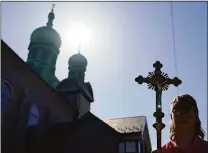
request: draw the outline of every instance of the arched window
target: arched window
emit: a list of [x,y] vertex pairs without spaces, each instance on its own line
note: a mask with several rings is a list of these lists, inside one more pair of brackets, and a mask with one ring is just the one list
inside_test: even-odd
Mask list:
[[30,108],[29,117],[28,124],[29,126],[33,126],[38,125],[40,116],[40,110],[37,104],[32,104]]
[[9,102],[11,99],[11,88],[8,83],[4,82],[1,84],[1,111],[4,113],[5,112]]

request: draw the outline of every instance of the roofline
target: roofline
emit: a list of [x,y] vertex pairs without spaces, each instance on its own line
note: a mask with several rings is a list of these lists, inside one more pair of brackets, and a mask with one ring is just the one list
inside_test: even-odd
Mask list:
[[[117,131],[118,132],[120,136],[138,136],[138,135],[142,136],[142,131],[134,132],[124,133],[126,132],[122,133]],[[126,138],[122,138],[125,140],[126,140]]]
[[[142,135],[143,135],[145,127],[147,127],[148,130],[147,117],[145,116],[136,116],[132,117],[128,117],[120,118],[106,119],[102,121],[104,122],[110,126],[112,128],[109,124],[111,123],[107,123],[107,121],[111,121],[119,119],[125,119],[134,118],[143,117],[144,119],[143,123],[141,124],[143,128],[142,129],[141,131],[140,131]],[[117,131],[119,133],[123,135],[124,134],[126,133],[122,133]],[[116,131],[114,128],[113,129]],[[149,131],[148,132],[149,134]],[[150,136],[149,137],[150,139]]]
[[74,112],[75,110],[75,113],[78,113],[78,110],[74,109],[76,108],[74,107],[70,104],[65,101],[67,100],[63,100],[65,99],[59,95],[57,91],[53,88],[41,77],[25,62],[21,59],[17,53],[15,53],[11,47],[10,48],[8,44],[7,46],[7,42],[6,44],[1,38],[1,44],[5,45],[6,47],[7,48],[16,56],[23,65],[25,65],[26,69],[32,73],[38,78],[47,86],[48,86],[49,89],[57,95],[60,99],[66,103],[71,107]]
[[119,132],[113,128],[108,124],[106,123],[101,119],[97,116],[92,113],[93,112],[88,111],[83,117],[89,115],[91,115],[98,120],[103,124],[107,127],[105,128],[109,128],[108,129],[112,131],[110,132],[114,132],[114,133],[119,135],[121,133]]

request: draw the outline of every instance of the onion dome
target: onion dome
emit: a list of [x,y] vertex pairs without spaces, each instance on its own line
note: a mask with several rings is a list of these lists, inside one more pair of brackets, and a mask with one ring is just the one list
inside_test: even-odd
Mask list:
[[55,17],[53,10],[53,7],[52,10],[49,14],[48,17],[48,21],[46,26],[40,27],[33,31],[30,38],[30,43],[33,44],[45,44],[50,45],[56,48],[57,49],[59,49],[61,45],[61,38],[57,31],[52,28],[53,24],[53,21]]
[[87,64],[87,60],[82,54],[78,53],[79,54],[75,54],[70,57],[68,62],[69,66],[69,68],[74,67],[81,67],[86,68]]

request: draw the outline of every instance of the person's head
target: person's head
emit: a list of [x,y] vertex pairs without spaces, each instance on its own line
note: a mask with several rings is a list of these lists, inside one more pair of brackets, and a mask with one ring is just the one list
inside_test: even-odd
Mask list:
[[204,139],[204,133],[201,127],[201,122],[199,118],[199,113],[196,101],[193,97],[187,94],[186,94],[179,96],[175,97],[171,104],[171,118],[170,135],[170,139],[173,141],[175,141],[176,137],[176,129],[185,128],[194,129],[195,134],[203,139]]

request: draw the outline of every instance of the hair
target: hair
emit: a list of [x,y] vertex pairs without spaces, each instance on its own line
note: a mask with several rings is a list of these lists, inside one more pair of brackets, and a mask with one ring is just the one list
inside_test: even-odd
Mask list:
[[[174,105],[175,104],[179,102],[188,101],[189,101],[192,105],[193,103],[192,108],[194,107],[195,112],[196,116],[197,119],[195,128],[196,130],[196,135],[201,138],[204,139],[205,133],[204,135],[204,131],[201,126],[201,121],[199,117],[199,112],[196,101],[193,97],[187,94],[183,95],[175,97],[171,103],[172,104]],[[170,140],[172,141],[176,141],[176,128],[175,123],[171,121],[170,129],[169,133],[170,131]]]

